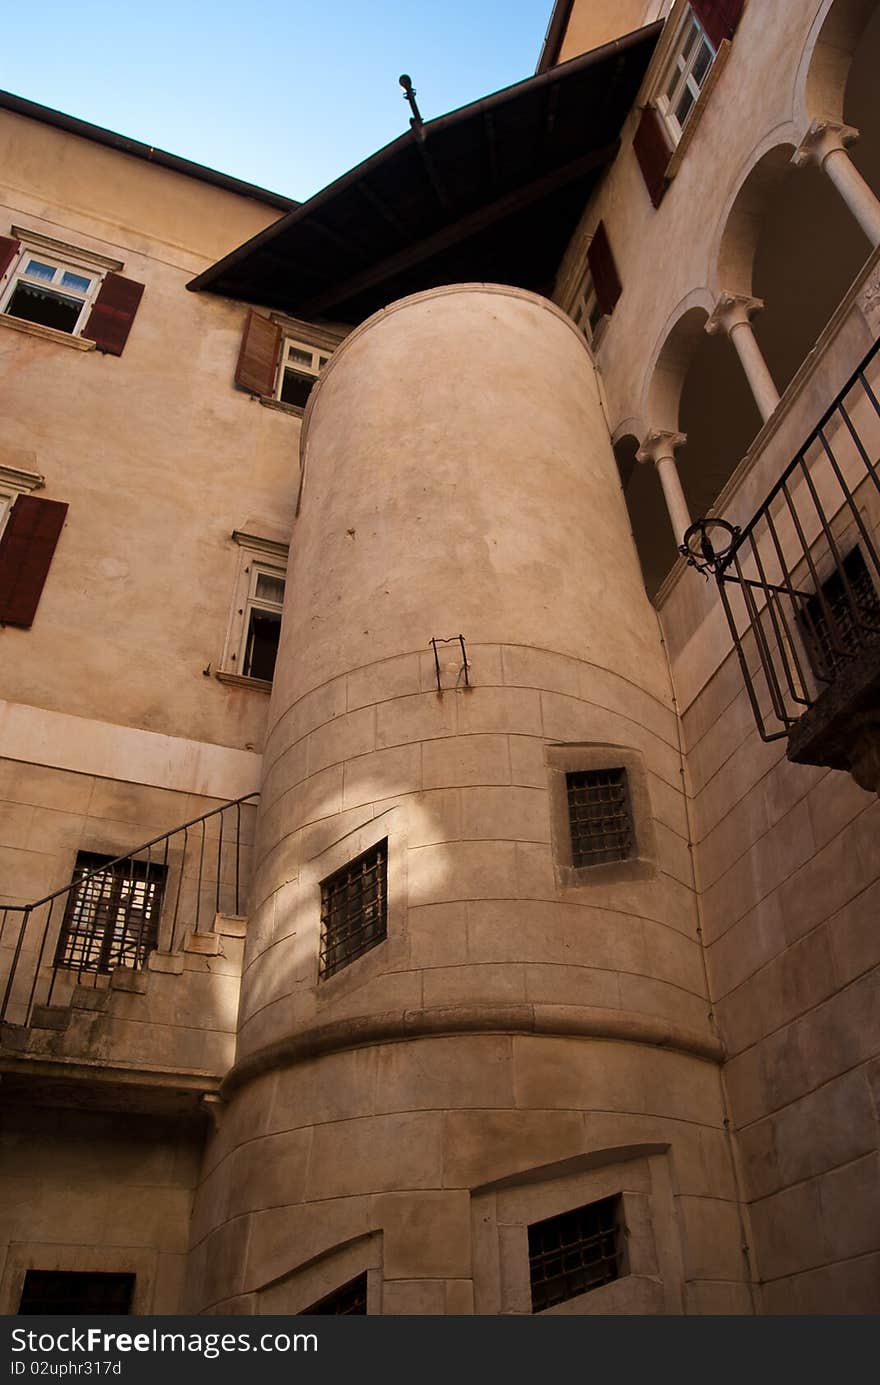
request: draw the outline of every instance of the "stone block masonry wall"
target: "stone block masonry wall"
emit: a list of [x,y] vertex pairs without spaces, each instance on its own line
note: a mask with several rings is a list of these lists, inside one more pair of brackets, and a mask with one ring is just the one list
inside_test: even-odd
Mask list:
[[[140,1314],[181,1312],[192,1196],[203,1142],[203,1123],[190,1124],[179,1117],[52,1109],[36,1106],[32,1110],[6,1109],[0,1141],[2,1153],[0,1269],[0,1312],[17,1313],[26,1270],[132,1273],[136,1276],[133,1311]],[[64,1142],[58,1141],[59,1121],[63,1121]]]
[[793,765],[784,756],[784,742],[763,744],[755,731],[738,667],[731,654],[683,715],[696,844],[695,858],[712,1001],[728,1056],[725,1079],[741,1157],[764,1310],[773,1313],[875,1313],[880,1305],[880,1122],[880,930],[880,803],[841,772]]

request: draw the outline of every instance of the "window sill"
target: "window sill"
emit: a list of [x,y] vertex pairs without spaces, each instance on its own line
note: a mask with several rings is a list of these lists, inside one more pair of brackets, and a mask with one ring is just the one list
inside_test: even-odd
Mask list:
[[38,323],[34,323],[5,314],[0,314],[0,325],[22,333],[34,336],[82,351],[92,351],[96,349],[96,342],[80,337],[76,337],[56,329],[50,328]]
[[214,673],[217,680],[228,685],[260,692],[270,694],[273,686],[271,680],[255,678],[221,670]]
[[[714,59],[676,147],[674,149],[666,169],[666,177],[669,181],[674,178],[691,143],[704,112],[728,59],[732,46],[730,39],[725,39],[719,46]],[[668,140],[671,136],[662,114],[658,111]]]
[[258,401],[262,406],[300,418],[304,415],[304,407],[294,405],[265,396],[258,396]]

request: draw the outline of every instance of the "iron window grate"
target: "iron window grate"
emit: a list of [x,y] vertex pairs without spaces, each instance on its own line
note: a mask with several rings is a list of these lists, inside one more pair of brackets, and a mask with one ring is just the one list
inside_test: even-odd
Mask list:
[[799,617],[810,661],[818,678],[830,682],[865,646],[880,639],[880,600],[861,550],[855,547],[821,587],[821,596],[817,593],[807,599]]
[[143,968],[149,954],[158,944],[159,919],[166,872],[165,866],[154,862],[126,860],[110,864],[114,858],[81,851],[76,860],[74,879],[99,871],[69,893],[56,953],[55,965],[83,972],[107,973],[118,967]]
[[573,867],[591,866],[628,859],[633,853],[634,835],[626,769],[621,768],[575,771],[566,773],[566,783]]
[[321,978],[329,977],[384,940],[387,934],[387,838],[321,882],[321,930],[319,972]]
[[80,1315],[117,1315],[130,1313],[135,1281],[134,1273],[74,1272],[27,1270],[18,1311],[19,1315],[51,1314]]
[[354,1279],[343,1285],[305,1310],[300,1316],[321,1315],[367,1315],[367,1275],[364,1271]]
[[533,1313],[540,1312],[617,1279],[621,1273],[620,1241],[621,1197],[616,1195],[528,1226],[529,1262]]

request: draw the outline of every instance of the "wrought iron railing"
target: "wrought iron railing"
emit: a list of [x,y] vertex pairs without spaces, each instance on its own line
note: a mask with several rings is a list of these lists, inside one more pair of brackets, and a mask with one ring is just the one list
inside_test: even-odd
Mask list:
[[[698,521],[688,530],[680,550],[694,567],[715,577],[758,731],[765,741],[781,738],[842,679],[875,660],[880,638],[880,563],[875,536],[880,525],[880,401],[880,340],[867,354],[748,523],[741,528],[716,517]],[[718,531],[724,534],[723,545],[716,548]]]
[[155,947],[173,950],[181,946],[183,930],[201,931],[202,921],[220,912],[239,914],[247,893],[247,871],[243,859],[242,808],[259,797],[254,792],[201,815],[113,860],[80,852],[72,882],[30,904],[0,906],[0,956],[4,969],[0,1019],[28,1024],[36,1004],[51,1004],[81,982],[97,986],[117,967],[143,968]]

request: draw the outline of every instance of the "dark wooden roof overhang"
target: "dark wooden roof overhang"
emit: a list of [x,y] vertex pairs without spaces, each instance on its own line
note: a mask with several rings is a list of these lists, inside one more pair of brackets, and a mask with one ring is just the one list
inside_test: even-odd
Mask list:
[[196,277],[187,286],[274,308],[305,319],[328,318],[353,324],[406,294],[456,282],[501,282],[545,293],[551,289],[559,261],[595,184],[617,152],[621,128],[634,102],[662,25],[657,23],[409,131]]

